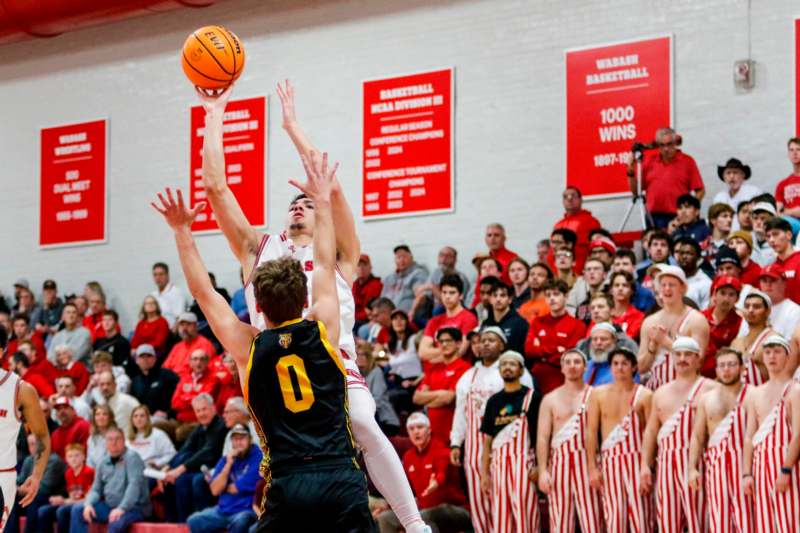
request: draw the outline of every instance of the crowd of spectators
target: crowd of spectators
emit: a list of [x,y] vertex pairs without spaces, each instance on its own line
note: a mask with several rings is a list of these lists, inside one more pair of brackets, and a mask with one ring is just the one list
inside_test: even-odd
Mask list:
[[[800,253],[794,250],[800,230],[800,138],[788,143],[792,174],[779,183],[773,195],[750,183],[751,168],[733,157],[717,169],[726,188],[715,196],[703,219],[701,205],[705,187],[694,160],[679,149],[679,137],[666,128],[657,134],[658,151],[646,154],[642,163],[642,183],[651,223],[636,243],[620,243],[583,205],[580,190],[569,186],[561,196],[565,215],[555,223],[548,238],[537,243],[537,257],[525,259],[506,247],[506,229],[498,222],[486,226],[485,247],[471,258],[472,271],[460,271],[457,249],[444,245],[432,270],[417,262],[408,244],[394,246],[394,271],[377,277],[368,254],[361,255],[353,288],[358,364],[375,399],[378,423],[400,449],[408,476],[426,518],[468,530],[467,498],[450,448],[463,444],[452,438],[458,421],[460,378],[481,358],[518,353],[539,393],[546,394],[565,382],[559,365],[563,354],[576,348],[588,356],[584,379],[591,386],[611,382],[609,354],[619,346],[640,354],[650,350],[644,320],[662,308],[657,280],[659,272],[674,276],[685,289],[684,304],[702,312],[707,330],[696,340],[705,348],[703,374],[713,377],[715,352],[769,326],[796,345],[800,339]],[[12,517],[26,516],[25,530],[85,531],[91,521],[109,522],[111,531],[121,531],[134,522],[153,518],[187,523],[192,531],[247,531],[255,522],[264,482],[257,473],[262,451],[242,395],[237,371],[184,291],[171,282],[168,264],[156,263],[151,270],[156,289],[143,299],[134,331],[122,332],[117,311],[108,307],[103,286],[89,281],[81,295],[62,296],[54,280],[45,280],[38,296],[26,278],[15,282],[13,300],[0,302],[0,325],[10,337],[1,364],[35,386],[49,419],[53,453],[35,502],[24,509],[15,506]],[[19,433],[19,480],[24,480],[31,468],[35,437]],[[378,498],[373,505],[383,531],[396,531],[400,525]],[[231,296],[218,289],[246,321],[242,287]],[[633,159],[628,173],[635,191]],[[12,518],[7,531],[18,530]],[[647,370],[640,365],[642,383]]]

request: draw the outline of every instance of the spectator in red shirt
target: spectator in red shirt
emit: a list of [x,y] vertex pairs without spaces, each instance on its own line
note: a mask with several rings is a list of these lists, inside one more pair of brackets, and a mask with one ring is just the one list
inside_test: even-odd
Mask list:
[[511,261],[519,255],[506,247],[506,232],[504,226],[499,223],[493,223],[486,226],[485,238],[485,242],[489,250],[489,255],[500,263],[501,268],[500,277],[505,283],[510,285],[511,281],[508,275],[508,267]]
[[66,489],[68,497],[58,495],[49,497],[49,505],[42,506],[38,512],[38,525],[42,531],[50,532],[54,531],[52,522],[57,521],[58,525],[57,532],[69,532],[71,510],[73,505],[83,503],[93,484],[95,471],[86,464],[86,446],[75,443],[66,446],[66,462],[68,467],[65,472]]
[[563,352],[575,346],[586,335],[586,324],[568,314],[566,308],[567,284],[562,280],[552,280],[545,285],[545,297],[550,308],[550,313],[543,317],[537,317],[531,322],[525,345],[525,354],[531,367],[531,372],[535,377],[543,395],[563,384],[563,375],[560,369],[560,359]]
[[38,350],[33,342],[27,340],[20,343],[18,350],[26,355],[30,363],[29,374],[36,374],[41,376],[53,385],[55,380],[59,375],[56,369],[46,356],[46,352],[42,352]]
[[197,316],[193,313],[189,312],[185,312],[179,315],[177,322],[178,333],[182,340],[175,344],[161,367],[171,370],[180,376],[191,372],[189,363],[190,355],[196,350],[202,350],[212,358],[216,355],[216,351],[210,340],[198,334]]
[[227,352],[219,356],[215,359],[221,361],[222,370],[217,370],[211,368],[212,372],[220,382],[219,392],[215,398],[215,402],[218,412],[224,412],[225,406],[230,398],[241,396],[243,394],[239,380],[239,375],[233,357]]
[[565,212],[564,216],[555,224],[553,229],[560,229],[564,228],[573,231],[576,235],[577,241],[574,249],[576,264],[582,266],[588,255],[589,248],[589,233],[594,229],[602,227],[600,223],[589,211],[582,208],[582,195],[579,189],[573,186],[568,186],[562,194],[562,202]]
[[[106,334],[102,326],[102,322],[103,314],[106,309],[106,298],[101,286],[95,282],[90,282],[85,289],[85,294],[89,307],[88,313],[83,321],[83,326],[89,330],[93,344],[99,338],[103,338]],[[119,332],[119,326],[117,326],[117,332]]]
[[613,306],[611,312],[612,323],[620,327],[625,334],[638,342],[640,330],[644,319],[644,313],[633,306],[631,302],[636,285],[633,275],[627,271],[614,271],[610,277],[610,292],[613,302]]
[[12,327],[11,331],[12,335],[7,344],[5,354],[6,354],[3,364],[3,368],[8,368],[8,360],[14,353],[18,351],[21,344],[25,341],[30,341],[36,349],[37,352],[46,354],[45,344],[41,334],[31,329],[29,316],[24,313],[18,313],[13,316],[11,325]]
[[737,336],[743,319],[736,311],[735,306],[742,289],[741,281],[735,277],[722,275],[715,278],[711,288],[712,305],[701,312],[707,320],[710,328],[709,339],[701,371],[702,375],[711,378],[716,376],[716,353],[720,348],[729,347]]
[[352,289],[355,305],[355,331],[361,325],[368,321],[366,306],[371,300],[380,297],[383,288],[383,284],[380,279],[372,274],[372,268],[370,259],[367,254],[361,254],[358,263],[357,271],[358,277],[353,283]]
[[160,306],[157,299],[153,295],[149,295],[144,298],[139,315],[139,320],[136,325],[133,337],[130,343],[132,351],[142,344],[150,344],[154,349],[158,358],[163,358],[166,354],[167,344],[169,339],[170,331],[169,324],[166,319],[162,316]]
[[437,330],[435,334],[439,346],[440,358],[438,363],[431,365],[425,373],[424,377],[413,396],[414,404],[425,407],[431,420],[431,433],[444,444],[449,443],[449,436],[455,409],[455,388],[459,378],[472,366],[459,356],[459,348],[462,344],[463,335],[461,330],[452,326],[446,326]]
[[760,284],[761,266],[751,259],[753,248],[752,235],[748,232],[739,230],[731,233],[727,239],[727,245],[734,250],[739,259],[741,271],[740,278],[743,285],[749,285],[758,288]]
[[792,173],[778,183],[775,193],[775,198],[777,202],[778,211],[783,215],[791,216],[796,218],[800,218],[800,138],[794,137],[787,142],[788,158],[793,167]]
[[193,423],[197,421],[192,404],[193,399],[204,392],[215,398],[219,394],[220,383],[216,376],[209,369],[209,353],[201,349],[196,349],[191,354],[189,361],[190,372],[183,374],[176,388],[172,401],[171,406],[176,414],[176,419],[182,423]]
[[459,357],[466,353],[468,343],[462,340],[468,332],[477,327],[478,321],[475,315],[464,307],[461,303],[463,296],[463,282],[457,274],[447,274],[440,280],[439,291],[442,304],[445,308],[445,312],[432,318],[426,325],[418,352],[421,360],[431,362],[441,362],[442,350],[435,342],[439,330],[446,327],[454,327],[460,331],[458,350]]
[[54,403],[54,407],[60,426],[51,434],[51,450],[65,460],[66,445],[78,443],[86,447],[91,431],[91,427],[89,422],[77,415],[70,398],[62,396],[57,398]]
[[[472,531],[469,512],[465,508],[466,498],[460,486],[458,470],[450,464],[450,453],[446,445],[431,436],[431,423],[423,413],[413,413],[407,420],[406,427],[413,447],[403,455],[403,466],[416,497],[422,520],[436,531]],[[404,530],[393,511],[387,510],[378,516],[379,528],[381,532],[397,533]]]
[[17,352],[12,355],[10,366],[10,371],[14,372],[36,389],[40,398],[46,399],[55,393],[54,384],[42,375],[36,373],[30,372],[30,362],[28,356],[22,352]]
[[775,252],[777,257],[775,263],[782,266],[786,280],[786,296],[796,303],[800,303],[800,252],[795,251],[792,242],[792,235],[791,224],[778,216],[769,220],[766,224],[765,228],[769,245]]
[[73,360],[72,348],[67,345],[55,346],[56,362],[55,368],[58,377],[67,376],[71,378],[76,390],[76,395],[82,395],[88,384],[90,379],[90,373],[83,363]]
[[[676,214],[677,200],[679,196],[691,193],[701,201],[705,193],[704,184],[695,160],[678,149],[680,138],[672,128],[661,128],[656,132],[655,141],[659,151],[654,154],[646,154],[642,163],[642,186],[645,194],[647,210],[652,218],[652,225],[657,228],[666,228]],[[631,158],[627,172],[630,188],[634,195],[638,195],[635,171],[635,158]]]
[[478,272],[472,300],[469,306],[476,311],[479,321],[486,319],[482,314],[487,308],[488,304],[488,300],[481,295],[480,288],[481,284],[485,284],[485,280],[489,278],[501,279],[503,268],[499,260],[492,257],[480,254],[476,254],[472,262]]

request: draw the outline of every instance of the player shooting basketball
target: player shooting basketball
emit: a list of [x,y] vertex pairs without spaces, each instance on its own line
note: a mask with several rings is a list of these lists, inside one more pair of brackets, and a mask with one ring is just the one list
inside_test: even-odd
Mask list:
[[[387,437],[382,433],[375,419],[375,402],[356,366],[355,342],[352,333],[354,321],[354,303],[351,286],[356,271],[360,248],[352,213],[339,183],[334,176],[331,194],[331,207],[336,236],[337,266],[336,284],[341,308],[339,350],[347,375],[348,398],[353,432],[357,442],[364,452],[364,458],[373,482],[387,501],[408,533],[421,533],[429,530],[421,520],[418,509],[398,456]],[[250,280],[253,269],[266,261],[289,256],[299,260],[303,264],[313,264],[313,241],[315,234],[315,206],[312,199],[302,196],[295,198],[289,206],[285,231],[277,235],[262,234],[250,225],[227,183],[223,145],[223,114],[232,89],[228,89],[216,98],[198,91],[206,111],[206,123],[203,151],[203,178],[205,191],[218,223],[243,270],[244,279]],[[277,87],[283,111],[283,125],[301,156],[307,158],[315,149],[295,120],[294,91],[289,81]],[[261,330],[264,326],[260,313],[256,312],[253,285],[249,280],[245,288],[252,324]],[[313,281],[309,288],[313,295]]]
[[266,460],[261,466],[268,483],[262,506],[258,531],[371,531],[375,527],[368,509],[366,479],[354,462],[354,443],[351,436],[346,399],[346,374],[333,347],[338,344],[340,332],[339,304],[336,290],[335,269],[336,254],[331,202],[336,166],[328,167],[327,157],[311,152],[303,161],[308,179],[304,184],[291,181],[315,203],[317,218],[315,234],[312,307],[305,321],[302,317],[308,294],[306,275],[300,263],[288,256],[264,262],[251,274],[255,298],[266,327],[264,331],[240,321],[225,300],[214,289],[192,236],[191,225],[204,206],[200,204],[191,209],[185,205],[180,190],[175,198],[170,189],[158,194],[160,205],[152,203],[173,230],[187,284],[217,337],[235,360],[246,402],[256,424]]

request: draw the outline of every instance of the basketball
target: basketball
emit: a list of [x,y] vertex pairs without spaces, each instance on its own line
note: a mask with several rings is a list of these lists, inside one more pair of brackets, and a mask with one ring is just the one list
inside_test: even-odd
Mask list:
[[243,70],[245,59],[244,49],[238,37],[232,32],[220,26],[212,25],[198,29],[188,36],[184,44],[182,52],[182,65],[184,72],[192,84],[203,89],[219,89],[227,87],[237,80]]

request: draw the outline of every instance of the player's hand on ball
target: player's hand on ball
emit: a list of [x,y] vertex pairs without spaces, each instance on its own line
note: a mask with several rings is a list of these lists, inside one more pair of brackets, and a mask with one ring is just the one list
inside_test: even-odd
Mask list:
[[233,83],[225,89],[205,89],[196,86],[195,88],[207,114],[218,113],[221,115],[224,112],[231,95],[233,87]]
[[170,227],[175,230],[185,227],[190,227],[199,213],[205,209],[206,203],[201,201],[193,208],[188,208],[184,202],[182,192],[179,188],[176,192],[177,198],[173,195],[171,188],[167,187],[164,194],[157,193],[160,205],[155,202],[151,202],[152,207],[163,216]]

